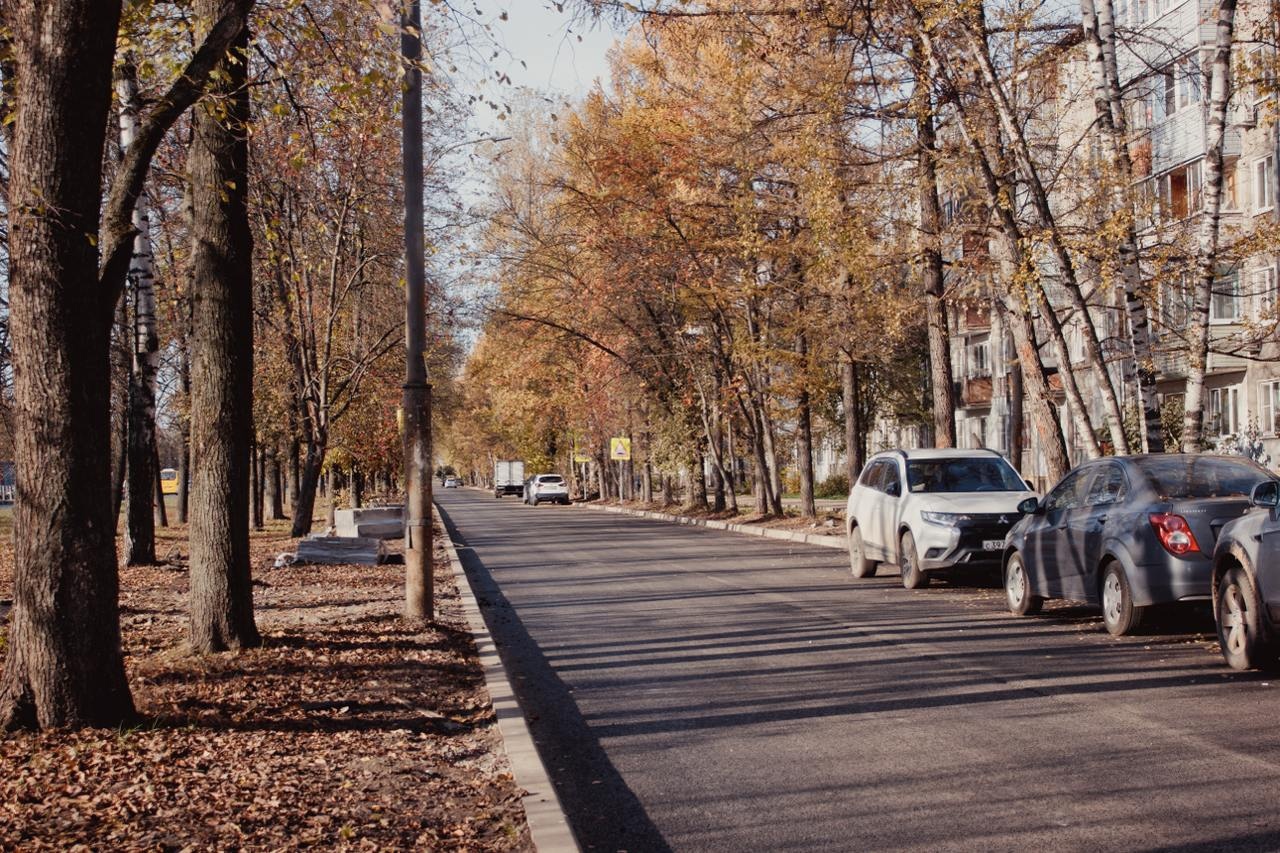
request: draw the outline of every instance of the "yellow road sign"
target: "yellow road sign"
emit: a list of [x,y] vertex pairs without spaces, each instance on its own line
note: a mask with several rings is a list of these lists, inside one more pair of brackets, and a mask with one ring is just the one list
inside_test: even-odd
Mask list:
[[624,437],[612,437],[610,440],[610,459],[617,461],[627,461],[631,459],[631,439]]

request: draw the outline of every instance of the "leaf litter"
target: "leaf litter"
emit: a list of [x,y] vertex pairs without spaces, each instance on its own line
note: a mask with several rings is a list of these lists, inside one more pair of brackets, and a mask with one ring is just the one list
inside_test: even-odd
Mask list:
[[[157,551],[169,555],[164,566],[121,569],[121,621],[126,664],[140,718],[136,725],[118,730],[23,732],[0,736],[0,849],[223,850],[279,850],[321,846],[338,850],[405,849],[488,851],[532,850],[520,796],[509,767],[456,586],[441,551],[434,564],[436,619],[432,625],[412,627],[398,617],[403,603],[404,566],[273,566],[275,553],[294,550],[283,523],[272,523],[252,539],[256,620],[264,642],[260,649],[201,657],[186,653],[187,592],[185,527],[158,529]],[[0,550],[0,600],[12,597],[12,546]]]

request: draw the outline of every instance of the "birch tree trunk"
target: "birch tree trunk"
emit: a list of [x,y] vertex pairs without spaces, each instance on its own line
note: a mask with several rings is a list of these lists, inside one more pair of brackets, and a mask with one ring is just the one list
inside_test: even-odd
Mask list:
[[1214,51],[1207,85],[1206,153],[1204,164],[1204,210],[1200,224],[1196,263],[1197,275],[1189,334],[1188,359],[1182,444],[1182,452],[1199,452],[1203,445],[1204,419],[1204,386],[1210,340],[1209,311],[1213,286],[1217,276],[1223,172],[1223,153],[1226,125],[1226,113],[1231,94],[1231,50],[1234,40],[1234,21],[1237,0],[1220,0],[1216,22]]
[[[253,367],[252,238],[247,213],[249,92],[247,87],[248,33],[243,27],[220,62],[212,99],[195,109],[193,140],[188,159],[193,194],[192,313],[193,368],[191,406],[193,461],[190,551],[191,648],[198,654],[257,646],[261,641],[254,621],[249,556],[249,478]],[[194,7],[198,21],[206,28],[232,6],[235,0],[197,0]]]
[[[136,232],[127,278],[132,295],[133,316],[130,377],[127,406],[127,510],[123,555],[126,566],[156,564],[154,496],[157,473],[153,465],[156,455],[155,421],[159,339],[156,329],[156,303],[154,289],[154,267],[146,200],[141,195],[134,206],[132,222]],[[139,106],[136,72],[131,60],[125,62],[117,84],[121,152],[127,152],[137,135]]]
[[1156,383],[1156,371],[1153,341],[1145,303],[1141,295],[1141,267],[1133,204],[1129,189],[1133,171],[1127,140],[1127,119],[1121,94],[1116,56],[1116,34],[1113,0],[1081,0],[1084,42],[1094,81],[1095,115],[1103,152],[1120,173],[1111,178],[1111,203],[1113,212],[1123,218],[1123,231],[1116,250],[1125,299],[1125,309],[1132,354],[1132,368],[1137,380],[1144,451],[1156,453],[1165,451]]

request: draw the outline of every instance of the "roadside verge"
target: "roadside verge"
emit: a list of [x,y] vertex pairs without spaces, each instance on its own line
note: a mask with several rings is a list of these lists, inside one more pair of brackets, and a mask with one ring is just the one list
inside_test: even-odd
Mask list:
[[442,543],[457,584],[467,622],[475,643],[480,663],[516,784],[526,792],[522,800],[534,846],[541,853],[579,853],[580,849],[574,837],[563,809],[536,748],[513,690],[456,549],[437,507],[433,503],[432,512],[441,530],[445,531]]
[[590,503],[576,503],[573,505],[594,510],[645,518],[670,523],[704,527],[711,529],[802,543],[841,550],[845,550],[846,544],[843,536],[812,534],[776,528],[739,524],[718,520],[676,515],[646,510],[638,510],[610,505],[598,505]]

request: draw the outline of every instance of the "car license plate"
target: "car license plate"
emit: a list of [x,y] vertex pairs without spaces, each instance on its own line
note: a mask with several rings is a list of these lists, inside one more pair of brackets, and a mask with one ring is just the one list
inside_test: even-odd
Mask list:
[[1005,544],[1005,539],[998,539],[996,540],[983,540],[982,545],[984,550],[989,551],[995,551],[1002,550]]

